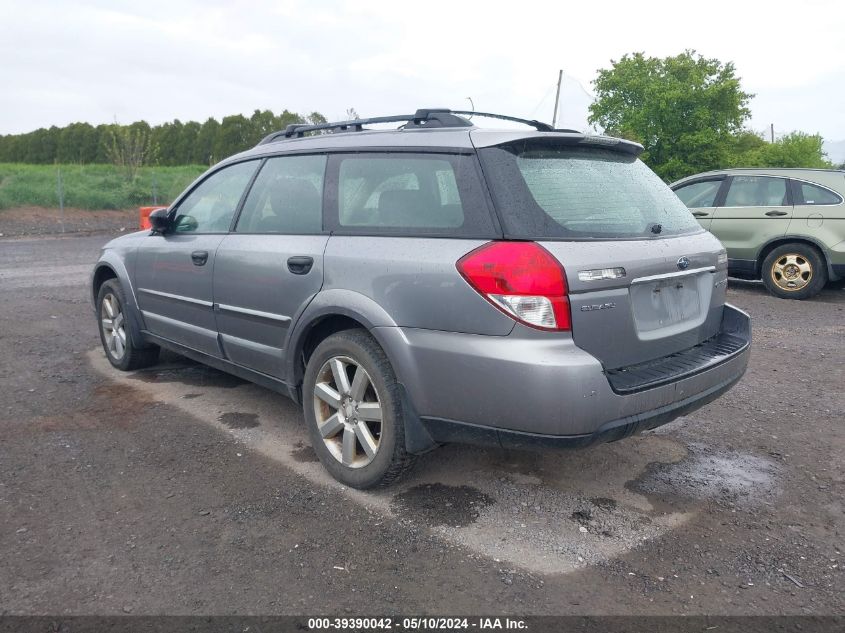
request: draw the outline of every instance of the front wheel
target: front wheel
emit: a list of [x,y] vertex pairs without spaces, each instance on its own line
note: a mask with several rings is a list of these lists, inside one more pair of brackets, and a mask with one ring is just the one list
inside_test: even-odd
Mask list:
[[410,467],[413,458],[405,450],[404,422],[399,388],[392,368],[382,349],[370,335],[362,330],[347,330],[332,335],[319,344],[308,361],[303,384],[303,405],[306,422],[314,450],[323,465],[335,479],[350,487],[365,489],[389,484]]
[[827,283],[827,271],[822,256],[814,247],[801,243],[791,243],[777,247],[768,254],[763,263],[762,270],[762,281],[771,294],[780,298],[801,300],[810,298],[818,294]]
[[99,323],[100,338],[105,352],[108,359],[113,366],[124,371],[134,370],[153,365],[157,362],[159,354],[159,347],[150,345],[142,347],[135,344],[130,335],[126,317],[126,300],[121,284],[115,279],[110,279],[103,283],[99,291],[96,305]]

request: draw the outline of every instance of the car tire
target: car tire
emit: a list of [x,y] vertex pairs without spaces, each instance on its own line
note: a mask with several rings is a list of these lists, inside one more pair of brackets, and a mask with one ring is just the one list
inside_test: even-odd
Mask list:
[[124,292],[119,281],[114,278],[104,282],[99,289],[96,306],[100,336],[103,348],[109,361],[115,368],[125,371],[135,370],[157,364],[159,355],[159,347],[151,344],[140,346],[133,341],[126,319],[126,301]]
[[827,270],[822,256],[816,248],[807,244],[795,242],[782,245],[775,248],[764,258],[761,274],[762,280],[769,293],[779,298],[803,300],[817,295],[824,287],[827,282]]
[[376,341],[365,330],[353,329],[334,333],[319,344],[308,360],[303,383],[303,409],[312,445],[320,461],[333,477],[344,484],[357,489],[366,489],[390,484],[410,468],[414,459],[405,449],[405,429],[400,388],[388,359]]

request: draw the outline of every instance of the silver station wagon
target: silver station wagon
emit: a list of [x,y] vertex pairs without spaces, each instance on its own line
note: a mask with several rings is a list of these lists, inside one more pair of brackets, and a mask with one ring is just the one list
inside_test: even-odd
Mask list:
[[[152,229],[108,242],[93,270],[91,290],[105,353],[116,369],[133,370],[155,363],[161,346],[280,392],[301,403],[315,451],[325,468],[341,482],[361,489],[388,483],[404,471],[416,456],[444,443],[461,442],[524,449],[584,446],[619,439],[668,422],[717,398],[739,380],[747,367],[751,340],[749,316],[726,303],[727,255],[717,239],[703,229],[679,199],[637,157],[643,148],[633,142],[551,128],[546,124],[497,115],[431,109],[405,115],[314,125],[293,125],[209,169],[168,208],[151,214]],[[524,130],[481,129],[467,118],[470,114],[522,123]]]

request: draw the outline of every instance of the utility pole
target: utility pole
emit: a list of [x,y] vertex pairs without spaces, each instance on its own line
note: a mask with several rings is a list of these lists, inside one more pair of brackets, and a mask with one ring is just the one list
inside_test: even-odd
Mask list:
[[555,100],[554,110],[552,122],[552,127],[555,128],[556,126],[559,102],[561,85],[562,81],[563,70],[562,69],[559,71],[559,75]]
[[774,123],[770,124],[771,143],[774,143],[775,141],[774,126],[773,124]]

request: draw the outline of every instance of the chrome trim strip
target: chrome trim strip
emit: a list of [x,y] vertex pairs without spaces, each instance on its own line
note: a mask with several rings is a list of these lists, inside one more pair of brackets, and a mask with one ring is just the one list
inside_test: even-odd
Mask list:
[[631,285],[649,282],[682,277],[708,272],[714,274],[716,270],[715,266],[710,266],[693,269],[644,277],[636,278],[631,281]]
[[209,308],[213,307],[213,303],[211,302],[184,296],[145,288],[138,288],[138,292],[160,297],[194,304]]
[[272,313],[224,304],[215,304],[216,308],[223,311],[231,312],[248,315],[284,323],[290,322],[292,320],[289,316]]

